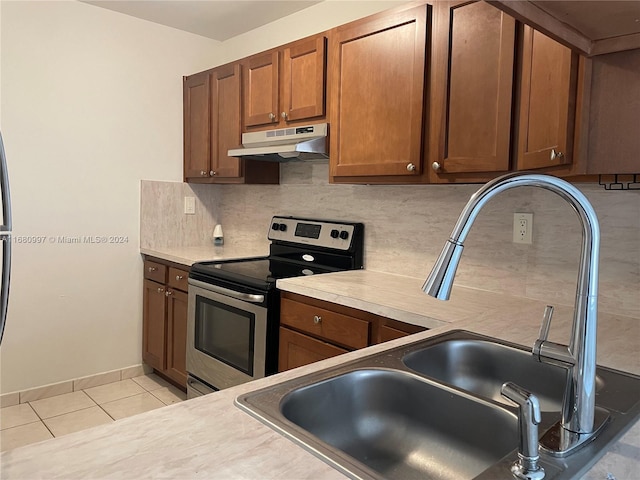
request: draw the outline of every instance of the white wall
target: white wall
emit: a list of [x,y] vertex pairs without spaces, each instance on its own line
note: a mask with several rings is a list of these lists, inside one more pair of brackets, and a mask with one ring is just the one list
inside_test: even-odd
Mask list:
[[221,63],[225,63],[273,48],[301,38],[315,34],[349,22],[408,2],[404,0],[326,0],[313,6],[223,42],[223,47]]
[[[182,77],[348,22],[405,1],[327,1],[228,41],[224,44],[79,2],[71,1],[16,2],[1,0],[1,119],[12,185],[15,237],[43,236],[44,244],[14,243],[14,260],[8,322],[0,353],[0,392],[10,392],[141,363],[141,261],[139,253],[139,184],[141,179],[182,181]],[[124,245],[61,244],[58,236],[96,236],[123,235],[129,239]]]
[[[219,64],[220,47],[218,42],[75,1],[2,2],[2,35],[1,52],[2,128],[8,160],[14,216],[14,254],[8,322],[0,352],[1,365],[0,390],[5,393],[141,363],[141,258],[139,254],[139,199],[140,179],[182,180],[182,76]],[[58,236],[112,236],[126,236],[126,244],[62,244]],[[18,241],[33,236],[43,237],[44,244],[25,244]]]

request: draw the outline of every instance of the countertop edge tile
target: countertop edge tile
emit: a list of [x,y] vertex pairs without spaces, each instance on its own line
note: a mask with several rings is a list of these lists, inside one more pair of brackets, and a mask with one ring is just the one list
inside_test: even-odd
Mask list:
[[189,267],[194,263],[203,261],[218,260],[228,260],[242,258],[264,256],[268,255],[268,245],[263,248],[250,245],[244,245],[224,246],[218,247],[211,245],[205,245],[203,246],[163,247],[156,247],[152,248],[142,247],[139,249],[141,254],[159,258]]

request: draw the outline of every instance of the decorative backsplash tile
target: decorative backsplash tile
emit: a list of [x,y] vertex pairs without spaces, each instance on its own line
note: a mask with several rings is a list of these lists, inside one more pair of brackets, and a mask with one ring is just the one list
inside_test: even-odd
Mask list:
[[[223,224],[226,244],[254,246],[265,244],[271,216],[276,214],[364,222],[365,226],[365,265],[367,269],[425,278],[469,197],[478,189],[479,185],[409,185],[405,186],[337,185],[328,183],[328,165],[324,163],[293,163],[281,165],[281,185],[188,185],[183,183],[143,181],[141,187],[141,246],[148,247],[207,244],[215,223]],[[488,203],[476,220],[467,239],[456,279],[461,285],[569,305],[574,303],[582,234],[576,213],[555,194],[538,188],[525,187],[503,193]],[[601,228],[600,295],[599,308],[604,311],[640,318],[640,191],[611,192],[592,184],[578,184],[579,188],[589,199],[597,212]],[[514,212],[533,212],[533,245],[512,244],[512,225]],[[196,215],[183,215],[183,198],[187,195],[196,196]]]

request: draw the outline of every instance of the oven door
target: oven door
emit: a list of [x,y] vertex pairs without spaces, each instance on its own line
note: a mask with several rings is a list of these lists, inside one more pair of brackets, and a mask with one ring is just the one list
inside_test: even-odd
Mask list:
[[250,294],[238,292],[189,278],[188,318],[187,327],[187,369],[188,373],[218,389],[228,388],[265,376],[265,366],[267,331],[267,309],[264,305],[265,294]]

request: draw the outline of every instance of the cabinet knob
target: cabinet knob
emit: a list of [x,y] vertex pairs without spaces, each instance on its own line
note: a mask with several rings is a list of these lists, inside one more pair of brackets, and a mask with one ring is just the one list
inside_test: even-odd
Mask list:
[[416,166],[412,163],[409,163],[406,168],[408,172],[409,171],[412,172],[416,170]]
[[207,172],[205,171],[201,171],[200,174],[202,176],[207,176]]
[[269,118],[272,122],[273,121],[276,119],[276,115],[271,112],[270,114],[269,112]]
[[172,295],[173,292],[171,290],[167,290],[165,293],[165,296],[168,297],[171,295]]
[[209,172],[210,176],[213,176],[217,175],[217,172],[212,170]]
[[286,112],[282,111],[284,112],[281,112],[281,117],[285,120],[287,120],[288,116]]
[[440,163],[438,162],[434,162],[433,161],[432,166],[433,171],[438,172],[440,171],[441,167]]
[[314,324],[320,324],[322,320],[322,317],[317,315],[314,315],[313,320]]
[[148,267],[148,272],[150,272],[150,273],[155,271],[158,269],[155,267]]
[[183,279],[185,277],[181,275],[176,275],[176,280],[179,281]]
[[164,292],[164,288],[160,287],[158,287],[157,290],[158,293],[162,293]]
[[557,151],[554,149],[552,149],[550,153],[550,160],[560,159],[564,156],[563,152],[559,151]]

